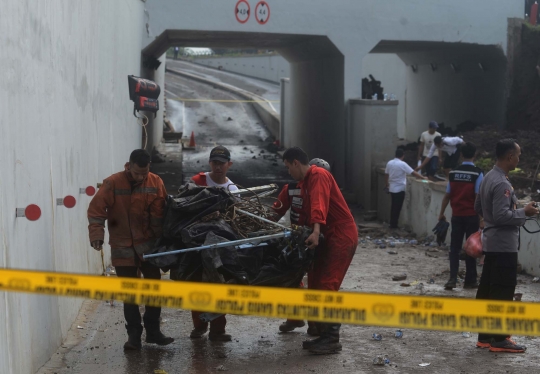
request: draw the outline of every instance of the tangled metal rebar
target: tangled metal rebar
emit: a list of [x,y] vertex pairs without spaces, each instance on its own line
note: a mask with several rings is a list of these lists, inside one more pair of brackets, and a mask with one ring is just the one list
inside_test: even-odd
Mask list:
[[243,238],[252,237],[262,235],[267,235],[283,231],[278,226],[264,222],[258,219],[243,213],[246,212],[272,221],[276,221],[276,214],[271,206],[265,205],[261,200],[262,197],[266,197],[276,192],[278,188],[276,185],[270,185],[268,190],[258,193],[248,188],[242,188],[242,191],[247,191],[247,196],[237,195],[237,202],[231,206],[225,213],[221,213],[221,217],[228,223],[237,234]]

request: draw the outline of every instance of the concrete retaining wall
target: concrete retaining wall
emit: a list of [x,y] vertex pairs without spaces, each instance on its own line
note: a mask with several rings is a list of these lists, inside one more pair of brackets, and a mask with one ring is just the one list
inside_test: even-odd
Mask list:
[[[446,187],[444,183],[428,183],[418,180],[413,177],[408,177],[408,182],[405,201],[400,217],[399,226],[408,226],[420,237],[432,234],[432,230],[437,222]],[[519,253],[519,261],[526,272],[532,275],[540,276],[540,234],[530,234],[521,229],[521,245]],[[377,169],[377,204],[378,220],[388,223],[390,218],[390,196],[382,191],[385,185],[384,169]],[[446,211],[446,216],[449,220],[451,216],[451,209],[449,206]],[[451,226],[446,239],[447,244],[450,244]]]
[[366,209],[376,209],[375,193],[376,187],[376,180],[373,167],[384,163],[389,155],[393,155],[398,142],[396,122],[398,101],[367,100],[355,99],[349,101],[349,127],[347,137],[347,182],[359,203]]
[[[0,246],[0,267],[97,274],[101,274],[101,261],[99,253],[89,247],[86,212],[90,197],[79,194],[79,188],[95,185],[111,174],[121,170],[131,151],[141,145],[141,129],[132,114],[133,105],[128,98],[127,74],[140,75],[141,34],[144,29],[144,3],[139,0],[114,1],[94,0],[39,2],[27,0],[7,0],[2,2],[3,19],[0,23],[0,46],[3,54],[0,61],[3,83],[0,87],[0,101],[4,107],[0,145],[3,157],[0,166],[0,227],[2,239]],[[79,311],[82,300],[0,292],[0,373],[30,374],[36,372],[58,348]],[[36,204],[41,207],[42,217],[34,222],[15,217],[15,208],[23,208],[30,204]],[[72,210],[56,204],[56,199],[72,194],[78,201]],[[110,256],[107,245],[107,263]]]

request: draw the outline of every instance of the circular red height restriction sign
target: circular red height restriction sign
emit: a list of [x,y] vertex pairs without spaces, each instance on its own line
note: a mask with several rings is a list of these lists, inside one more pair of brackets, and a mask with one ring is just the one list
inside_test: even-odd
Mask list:
[[235,7],[235,16],[237,20],[239,23],[243,24],[247,22],[250,16],[250,7],[249,3],[245,0],[242,0],[238,1]]
[[267,2],[265,1],[261,1],[256,5],[255,12],[255,17],[258,23],[262,25],[266,24],[268,21],[270,17],[270,8]]

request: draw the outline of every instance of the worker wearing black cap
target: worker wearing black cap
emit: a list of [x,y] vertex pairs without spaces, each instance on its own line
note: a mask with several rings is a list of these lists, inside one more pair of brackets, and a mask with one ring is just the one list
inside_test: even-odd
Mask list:
[[[230,191],[238,190],[237,186],[227,177],[227,173],[232,164],[230,152],[225,146],[217,146],[210,151],[209,163],[211,170],[210,172],[202,172],[196,175],[191,178],[192,182],[200,186],[215,186],[224,188]],[[212,341],[231,341],[231,335],[225,333],[226,321],[225,314],[211,321],[210,326],[209,339]],[[200,316],[203,312],[192,311],[192,318],[194,327],[190,335],[191,339],[201,338],[208,330],[208,323],[201,320]]]

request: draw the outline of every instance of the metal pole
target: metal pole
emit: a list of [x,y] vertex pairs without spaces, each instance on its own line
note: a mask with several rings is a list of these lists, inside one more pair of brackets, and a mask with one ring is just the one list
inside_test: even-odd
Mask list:
[[232,194],[254,193],[266,192],[269,190],[277,190],[279,187],[275,184],[269,184],[271,185],[266,185],[249,188],[241,189],[233,191],[228,191]]
[[289,228],[273,221],[267,219],[248,212],[244,211],[240,209],[236,209],[237,212],[241,213],[260,220],[266,223],[268,223],[279,227],[286,230],[291,230],[291,228]]
[[291,236],[291,231],[285,231],[285,232],[269,235],[253,238],[242,239],[233,241],[224,242],[203,246],[172,251],[152,254],[147,255],[143,255],[143,259],[158,257],[169,255],[184,253],[203,250],[205,249],[220,248],[236,246],[243,244],[256,243],[266,240],[284,238]]

